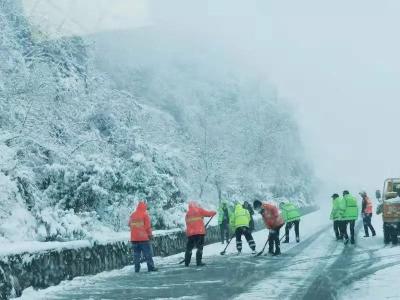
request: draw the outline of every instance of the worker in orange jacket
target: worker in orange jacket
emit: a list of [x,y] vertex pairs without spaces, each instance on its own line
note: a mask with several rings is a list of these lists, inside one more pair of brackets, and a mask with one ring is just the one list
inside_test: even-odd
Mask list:
[[152,239],[152,231],[150,218],[147,212],[147,206],[145,202],[141,201],[138,205],[136,209],[131,215],[129,221],[129,226],[131,230],[131,242],[134,254],[134,259],[135,271],[136,273],[140,271],[140,260],[142,253],[147,263],[147,267],[149,272],[153,272],[158,270],[154,266],[154,262],[152,256],[152,252],[150,242],[151,237]]
[[360,194],[362,198],[362,213],[365,236],[363,237],[369,237],[369,233],[368,229],[370,229],[372,236],[375,236],[376,234],[375,230],[371,223],[372,219],[373,209],[373,204],[372,202],[365,191],[360,192]]
[[[259,200],[255,200],[253,204],[255,211],[259,211],[263,218],[265,224],[269,231],[268,241],[269,245],[269,253],[276,256],[281,254],[280,247],[280,241],[279,236],[281,227],[286,223],[281,216],[277,207],[273,204],[263,203]],[[274,244],[275,246],[275,252],[274,249]]]
[[189,266],[191,259],[193,247],[197,247],[196,258],[196,262],[197,266],[203,266],[205,265],[202,261],[203,248],[205,239],[206,232],[203,219],[206,217],[211,217],[217,214],[215,211],[209,211],[202,208],[195,202],[191,201],[188,206],[188,210],[185,217],[186,225],[186,234],[188,238],[185,255],[185,267]]

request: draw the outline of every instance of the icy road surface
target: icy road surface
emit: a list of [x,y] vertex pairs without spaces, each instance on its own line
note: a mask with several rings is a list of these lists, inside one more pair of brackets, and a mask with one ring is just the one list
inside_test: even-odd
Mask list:
[[[379,236],[372,238],[363,238],[362,221],[356,225],[357,240],[356,245],[344,245],[336,241],[328,217],[329,213],[320,211],[306,216],[302,219],[300,228],[302,240],[300,244],[292,243],[282,245],[283,255],[279,257],[263,256],[257,258],[250,255],[245,243],[246,253],[236,257],[234,242],[230,246],[226,256],[222,256],[218,253],[224,248],[221,244],[214,244],[206,247],[204,261],[208,265],[203,268],[192,267],[186,268],[176,263],[184,256],[181,254],[156,260],[160,272],[147,274],[145,265],[140,274],[135,274],[131,266],[118,270],[76,279],[42,291],[25,290],[22,299],[152,299],[317,299],[400,299],[400,293],[397,284],[400,273],[400,247],[384,247],[382,242],[381,219],[374,215],[373,222]],[[266,239],[267,230],[255,233],[257,249],[261,249]]]

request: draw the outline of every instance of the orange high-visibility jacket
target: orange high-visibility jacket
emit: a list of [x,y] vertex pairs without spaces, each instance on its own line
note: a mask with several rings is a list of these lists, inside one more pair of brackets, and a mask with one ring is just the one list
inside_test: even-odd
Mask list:
[[196,203],[192,201],[189,204],[185,219],[186,223],[186,234],[189,238],[189,236],[198,235],[205,235],[205,231],[204,220],[203,222],[204,217],[211,217],[217,214],[216,213],[215,211],[208,211],[202,208]]
[[147,205],[143,202],[139,202],[139,203],[136,209],[132,214],[129,220],[129,224],[131,231],[131,241],[136,242],[148,241],[152,235],[152,231],[150,218],[147,212]]
[[268,229],[276,229],[283,225],[285,223],[279,212],[278,208],[274,205],[265,203],[264,202],[262,206],[263,208],[263,214],[262,212],[263,219],[265,224]]
[[365,207],[363,213],[368,214],[372,214],[373,210],[373,206],[372,201],[368,198],[370,197],[366,197],[362,200],[364,201],[363,205],[364,203],[363,207]]

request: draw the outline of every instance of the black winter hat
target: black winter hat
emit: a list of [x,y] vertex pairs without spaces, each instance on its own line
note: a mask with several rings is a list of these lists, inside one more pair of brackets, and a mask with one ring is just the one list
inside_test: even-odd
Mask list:
[[256,200],[253,202],[253,206],[255,210],[256,209],[262,206],[262,202],[258,200]]
[[336,193],[331,196],[334,200],[335,199],[339,197],[340,196]]

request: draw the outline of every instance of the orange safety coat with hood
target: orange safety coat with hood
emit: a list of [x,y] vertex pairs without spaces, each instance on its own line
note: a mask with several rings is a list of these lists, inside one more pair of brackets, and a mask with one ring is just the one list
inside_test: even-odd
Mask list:
[[130,217],[129,221],[129,225],[131,230],[131,242],[141,242],[148,241],[152,236],[152,231],[150,218],[147,212],[147,205],[143,202],[139,202],[137,207]]
[[186,235],[189,237],[195,235],[205,235],[206,232],[203,219],[206,217],[211,217],[217,214],[216,213],[215,211],[209,211],[202,208],[195,202],[191,201],[188,206],[188,211],[187,211],[185,219],[186,223]]
[[274,205],[266,203],[263,203],[262,206],[263,209],[262,216],[265,224],[268,229],[276,229],[280,227],[285,223],[279,212],[279,209]]

